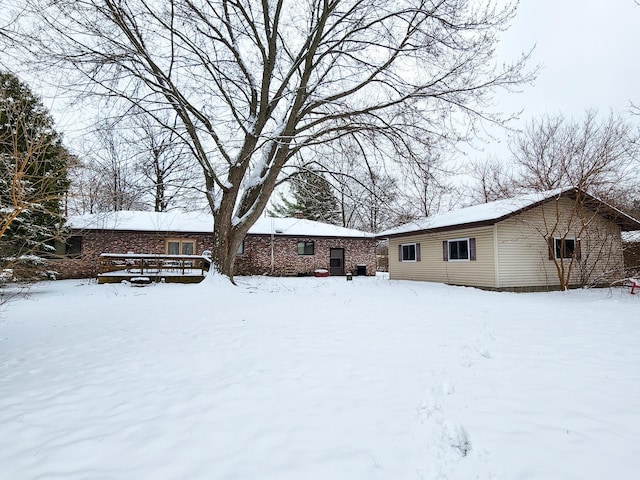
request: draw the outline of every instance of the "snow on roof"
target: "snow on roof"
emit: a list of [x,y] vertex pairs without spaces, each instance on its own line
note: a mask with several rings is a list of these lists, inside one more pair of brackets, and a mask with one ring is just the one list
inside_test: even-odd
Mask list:
[[212,216],[196,212],[187,213],[183,212],[117,211],[73,216],[67,218],[67,225],[72,228],[77,229],[100,230],[162,231],[212,232],[213,222]]
[[388,236],[426,230],[464,225],[497,220],[548,199],[559,195],[566,190],[560,189],[533,193],[464,208],[445,213],[423,218],[379,233],[378,236]]
[[[457,210],[420,219],[379,233],[376,237],[383,237],[439,229],[451,229],[471,225],[496,223],[512,215],[537,205],[547,200],[568,194],[575,195],[576,188],[565,188],[533,193],[464,208]],[[640,222],[627,214],[601,200],[582,191],[583,198],[586,205],[596,204],[602,207],[599,211],[605,217],[621,226],[623,231],[635,230],[640,226]]]
[[310,236],[339,237],[364,237],[373,238],[374,234],[371,233],[310,220],[294,218],[261,217],[249,230],[249,234],[269,234],[273,233],[281,235]]
[[630,243],[640,243],[640,230],[634,230],[636,231],[632,231],[622,232],[622,238],[623,242]]
[[[148,231],[175,232],[208,233],[212,232],[213,226],[213,215],[196,212],[176,212],[119,211],[103,213],[72,216],[67,221],[67,225],[74,229],[91,230]],[[309,220],[293,218],[284,218],[262,217],[250,228],[248,233],[257,235],[262,234],[269,235],[273,233],[277,235],[300,236],[373,238],[373,234],[361,231]]]

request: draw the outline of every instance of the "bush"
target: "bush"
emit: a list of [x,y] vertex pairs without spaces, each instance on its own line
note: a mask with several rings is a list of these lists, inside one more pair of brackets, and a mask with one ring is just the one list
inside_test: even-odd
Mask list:
[[19,257],[8,257],[0,259],[0,282],[6,283],[10,281],[25,282],[41,280],[55,280],[58,273],[47,269],[47,262],[42,258],[35,255],[24,255]]

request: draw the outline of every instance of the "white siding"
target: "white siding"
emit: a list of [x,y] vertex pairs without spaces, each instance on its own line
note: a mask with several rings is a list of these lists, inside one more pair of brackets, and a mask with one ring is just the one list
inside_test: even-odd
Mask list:
[[[450,284],[489,287],[496,287],[494,248],[493,227],[486,227],[420,235],[408,235],[401,238],[391,238],[389,242],[389,270],[391,279],[421,280],[446,283]],[[459,238],[476,238],[476,261],[443,261],[443,241]],[[398,246],[407,243],[420,243],[421,260],[416,262],[399,262]]]

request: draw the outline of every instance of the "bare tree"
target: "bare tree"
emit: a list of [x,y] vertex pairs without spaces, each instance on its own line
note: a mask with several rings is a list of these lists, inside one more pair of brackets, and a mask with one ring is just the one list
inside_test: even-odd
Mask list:
[[154,211],[161,212],[178,206],[177,202],[186,203],[192,203],[191,199],[197,194],[201,195],[202,189],[198,189],[197,173],[194,164],[190,160],[186,146],[180,140],[175,133],[176,118],[173,122],[173,128],[166,129],[152,123],[150,117],[145,115],[137,115],[129,142],[138,152],[134,159],[135,168],[140,172],[143,191],[151,200]]
[[[363,144],[356,137],[346,136],[330,143],[318,146],[314,151],[313,160],[305,162],[308,168],[311,164],[316,169],[326,174],[335,191],[335,196],[338,204],[339,222],[344,227],[364,230],[368,230],[372,227],[365,220],[367,215],[363,210],[368,209],[364,197],[369,196],[371,192],[367,185],[371,176],[372,167],[371,162],[375,162],[376,152],[366,152]],[[388,192],[387,195],[394,195],[394,192]]]
[[634,172],[637,171],[640,135],[634,127],[619,116],[612,113],[605,119],[600,119],[596,111],[588,110],[581,121],[572,121],[560,116],[552,117],[546,116],[531,122],[524,131],[513,139],[511,149],[516,166],[519,170],[518,184],[526,190],[548,190],[573,186],[600,196],[608,196],[609,192],[635,177]]
[[72,185],[70,207],[73,212],[79,214],[133,209],[163,211],[193,204],[193,197],[202,197],[202,188],[197,188],[199,176],[183,143],[177,139],[173,130],[160,127],[154,124],[149,116],[129,114],[115,119],[116,123],[102,122],[90,133],[78,147],[83,153],[83,161],[71,171]]
[[102,212],[104,207],[103,194],[103,182],[102,177],[99,172],[83,161],[79,161],[73,168],[69,169],[69,176],[70,184],[66,208],[69,215],[93,214],[94,213]]
[[391,145],[431,135],[457,141],[469,131],[456,132],[446,120],[461,113],[472,124],[482,119],[499,122],[502,118],[486,110],[488,97],[498,88],[512,88],[532,78],[523,71],[526,55],[511,65],[497,67],[492,58],[499,34],[514,16],[515,7],[498,8],[492,0],[402,0],[390,3],[386,0],[314,0],[310,2],[241,0],[26,0],[41,21],[29,35],[33,51],[49,66],[66,63],[80,92],[125,99],[161,123],[165,110],[172,110],[180,121],[179,125],[163,124],[181,139],[201,168],[209,205],[214,218],[213,257],[218,271],[232,278],[236,250],[251,225],[259,218],[279,180],[284,167],[300,152],[348,135],[357,136],[376,132]]
[[[554,262],[561,287],[566,289],[572,282],[582,285],[601,282],[604,278],[594,277],[595,272],[607,272],[611,275],[622,275],[616,270],[620,264],[621,247],[612,240],[618,237],[608,224],[600,222],[603,204],[593,201],[592,194],[603,200],[619,204],[629,190],[636,188],[640,139],[637,129],[617,115],[611,114],[603,119],[594,110],[588,110],[581,121],[570,121],[560,116],[548,117],[532,121],[525,131],[515,139],[512,149],[516,166],[520,168],[519,186],[527,190],[545,190],[575,188],[572,204],[567,208],[553,212],[547,218],[542,234],[550,243],[550,257]],[[580,248],[583,242],[586,248]]]
[[[373,147],[375,135],[364,138],[344,137],[322,149],[324,153],[316,155],[316,162],[332,180],[339,206],[342,226],[372,232],[376,232],[399,224],[407,215],[399,214],[401,194],[395,169],[386,168],[385,154]],[[387,151],[394,151],[390,145]]]
[[372,232],[379,232],[389,225],[400,223],[395,221],[393,205],[397,197],[397,185],[395,179],[389,176],[372,169],[368,170],[368,174],[365,178],[366,181],[361,184],[364,188],[359,203],[359,209],[361,217],[360,223],[362,229]]
[[472,202],[476,204],[485,203],[514,196],[522,189],[518,187],[517,182],[511,169],[511,164],[499,160],[495,158],[491,158],[484,160],[476,160],[472,162],[469,174],[473,182],[470,189],[471,193]]
[[535,222],[536,229],[547,242],[549,259],[553,261],[561,289],[566,290],[573,285],[587,286],[601,284],[618,280],[623,273],[622,245],[620,243],[617,226],[603,218],[613,219],[622,217],[618,211],[582,190],[570,188],[560,192],[548,203],[542,205],[541,222]]
[[426,138],[422,143],[421,153],[423,161],[414,161],[410,155],[401,155],[401,159],[408,159],[402,162],[402,166],[399,191],[404,203],[402,216],[410,220],[420,217],[427,217],[437,213],[442,210],[450,210],[457,204],[460,196],[458,192],[459,188],[450,180],[456,172],[454,166],[447,166],[452,163],[445,160],[450,150],[449,146],[435,139]]
[[581,121],[573,121],[560,116],[547,116],[531,121],[525,129],[513,137],[510,146],[513,157],[510,162],[489,161],[475,164],[474,175],[479,184],[480,202],[510,197],[515,194],[539,191],[558,191],[557,198],[543,207],[543,223],[535,227],[548,244],[549,260],[553,261],[561,288],[565,289],[574,284],[586,285],[603,281],[595,272],[607,272],[612,275],[619,274],[621,247],[614,239],[619,238],[610,223],[601,221],[603,212],[610,218],[616,215],[614,210],[594,198],[615,203],[621,198],[622,192],[637,185],[639,142],[638,130],[614,113],[603,119],[594,110],[588,110]]
[[[137,150],[132,150],[125,136],[120,134],[113,125],[104,124],[97,131],[97,135],[93,137],[94,141],[84,145],[85,159],[84,185],[80,187],[84,192],[91,194],[96,193],[97,204],[92,206],[94,210],[101,211],[144,210],[144,204],[141,186],[141,178],[132,159]],[[80,200],[86,203],[87,199]],[[80,193],[77,189],[75,193]]]
[[[15,40],[14,29],[17,23],[17,20],[20,15],[20,12],[25,8],[18,5],[3,5],[3,7],[0,11],[0,45],[12,46]],[[3,48],[3,52],[5,52],[6,48]],[[3,59],[0,59],[1,63]]]

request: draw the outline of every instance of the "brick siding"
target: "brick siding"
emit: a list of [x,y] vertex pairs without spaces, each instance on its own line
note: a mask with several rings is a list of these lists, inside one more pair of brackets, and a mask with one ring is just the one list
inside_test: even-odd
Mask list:
[[[329,269],[329,257],[331,248],[344,248],[344,271],[356,273],[358,264],[366,266],[367,275],[375,275],[376,269],[376,260],[375,251],[376,243],[375,239],[353,238],[296,237],[275,236],[273,240],[273,252],[274,264],[272,270],[271,261],[271,237],[267,235],[250,235],[245,238],[244,253],[236,258],[235,270],[237,275],[258,275],[265,274],[279,276],[302,275],[311,275],[317,269]],[[314,241],[314,255],[298,255],[298,241]]]
[[[376,269],[375,240],[364,238],[288,237],[276,236],[273,241],[274,261],[273,270],[271,266],[271,237],[267,235],[247,235],[244,244],[244,253],[237,256],[235,267],[235,275],[260,275],[264,274],[280,276],[293,275],[308,275],[318,268],[329,268],[329,248],[344,248],[344,262],[345,272],[350,271],[356,273],[358,265],[365,265],[367,275],[375,275]],[[166,254],[166,239],[195,239],[195,255],[212,249],[212,235],[207,233],[163,232],[101,231],[97,230],[73,234],[82,236],[82,252],[80,258],[51,260],[49,268],[58,272],[58,278],[89,278],[97,276],[98,258],[101,253],[124,253],[131,252],[143,254]],[[298,255],[297,250],[298,241],[314,241],[314,255]]]

